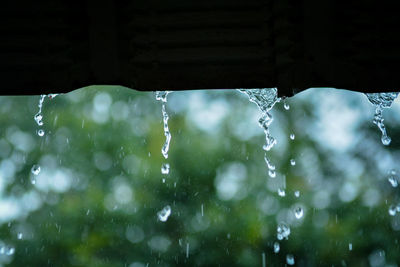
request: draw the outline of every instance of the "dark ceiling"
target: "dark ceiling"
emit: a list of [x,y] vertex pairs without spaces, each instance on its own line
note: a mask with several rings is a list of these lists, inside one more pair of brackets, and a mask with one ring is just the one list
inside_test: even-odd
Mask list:
[[174,0],[56,1],[52,0],[30,1],[16,1],[2,1],[0,11],[0,64],[1,94],[34,94],[67,92],[84,86],[100,84],[120,85],[139,90],[169,90],[278,87],[280,95],[289,95],[310,87],[333,87],[367,92],[390,91],[399,91],[400,36],[400,13],[394,1],[282,0],[211,0],[193,1]]

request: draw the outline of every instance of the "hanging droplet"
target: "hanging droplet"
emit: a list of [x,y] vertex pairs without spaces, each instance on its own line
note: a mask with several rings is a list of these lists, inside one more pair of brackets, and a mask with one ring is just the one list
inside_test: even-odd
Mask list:
[[274,242],[274,246],[273,244],[274,248],[274,253],[279,253],[280,249],[280,244],[278,242]]
[[296,161],[293,159],[291,159],[290,162],[291,166],[295,166],[296,165]]
[[168,218],[171,214],[171,208],[168,204],[167,206],[165,206],[162,210],[157,213],[158,218],[161,222],[165,222],[169,219]]
[[290,135],[290,139],[293,140],[295,139],[295,134],[293,133],[291,134]]
[[294,194],[296,198],[297,196],[297,199],[300,195],[300,191],[295,191]]
[[302,218],[304,214],[304,210],[300,207],[297,207],[295,210],[295,216],[297,219],[301,219]]
[[394,205],[390,205],[389,209],[388,210],[390,216],[395,216],[397,211],[397,207]]
[[286,193],[284,189],[280,188],[278,188],[278,195],[282,197],[285,197]]
[[31,169],[32,174],[37,175],[40,173],[41,169],[39,165],[33,165]]
[[37,135],[41,137],[43,137],[45,133],[43,129],[39,129],[37,132]]
[[295,260],[293,255],[291,254],[287,254],[286,259],[287,264],[289,265],[293,265],[295,264]]
[[161,173],[166,175],[169,174],[170,169],[170,165],[167,163],[163,164],[162,163],[161,172]]

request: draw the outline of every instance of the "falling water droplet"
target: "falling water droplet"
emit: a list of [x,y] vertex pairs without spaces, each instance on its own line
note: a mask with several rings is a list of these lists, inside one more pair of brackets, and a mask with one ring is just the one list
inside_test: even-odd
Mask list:
[[284,102],[284,108],[285,110],[289,110],[290,109],[290,105],[286,102]]
[[276,176],[276,172],[273,170],[269,170],[268,173],[271,178],[275,178]]
[[294,194],[296,198],[297,196],[297,199],[300,195],[300,191],[295,191]]
[[279,240],[288,239],[289,234],[290,236],[291,231],[289,226],[282,222],[277,227],[277,239]]
[[295,216],[297,219],[301,219],[302,218],[304,214],[304,210],[300,207],[297,207],[295,210]]
[[286,193],[284,189],[280,188],[278,188],[278,195],[282,197],[285,197]]
[[274,253],[279,253],[280,249],[280,244],[278,242],[274,242],[274,246],[273,244],[274,248]]
[[171,208],[168,204],[167,206],[165,206],[162,210],[157,213],[158,218],[161,222],[165,222],[169,219],[168,218],[171,214]]
[[293,140],[295,139],[295,134],[291,133],[293,134],[290,134],[290,139]]
[[295,166],[296,165],[296,161],[293,159],[291,159],[290,162],[291,166]]
[[6,254],[5,253],[6,249],[4,245],[0,245],[0,255]]
[[295,264],[295,260],[293,255],[291,254],[287,254],[286,259],[287,264],[289,265],[293,265]]
[[349,251],[352,251],[353,245],[352,247],[352,243],[349,243]]
[[14,254],[15,252],[15,248],[11,246],[9,246],[6,250],[6,255],[8,255],[9,256]]
[[24,235],[20,232],[17,234],[17,238],[20,240],[22,240],[23,236]]
[[388,211],[390,216],[395,216],[397,211],[397,209],[395,205],[390,205]]
[[32,174],[37,175],[40,173],[41,169],[39,165],[33,165],[31,169]]
[[37,135],[41,137],[43,137],[45,133],[43,129],[39,129],[37,132]]
[[168,163],[164,163],[166,164],[163,164],[161,168],[161,173],[163,174],[167,174],[165,175],[169,174],[170,169],[170,165]]
[[395,176],[389,176],[388,180],[390,183],[392,187],[397,187],[398,185],[397,177]]

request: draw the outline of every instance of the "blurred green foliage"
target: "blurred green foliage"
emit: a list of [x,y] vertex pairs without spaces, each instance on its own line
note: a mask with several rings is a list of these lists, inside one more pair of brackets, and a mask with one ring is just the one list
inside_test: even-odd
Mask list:
[[[273,109],[272,131],[279,143],[268,154],[277,167],[278,177],[269,179],[262,148],[265,138],[257,123],[257,107],[236,91],[177,92],[169,95],[167,106],[172,139],[168,160],[162,158],[161,149],[165,139],[162,126],[161,105],[152,93],[137,92],[119,87],[88,87],[50,100],[46,97],[43,107],[44,125],[40,128],[34,121],[39,97],[0,97],[1,161],[12,160],[15,171],[3,184],[0,202],[11,198],[19,211],[9,222],[3,217],[0,240],[15,247],[14,255],[0,255],[0,260],[12,266],[262,266],[262,252],[266,255],[267,266],[283,266],[286,262],[286,254],[294,254],[296,266],[398,266],[400,259],[399,247],[400,213],[394,216],[388,215],[388,207],[399,202],[398,188],[390,187],[385,174],[378,167],[380,161],[393,161],[398,165],[400,145],[400,128],[396,121],[385,120],[393,141],[390,147],[382,147],[378,131],[370,121],[360,121],[354,130],[359,138],[343,151],[324,146],[317,138],[322,134],[314,127],[319,123],[317,105],[323,105],[316,97],[324,97],[322,93],[313,98],[297,96],[286,101],[292,106],[287,112],[279,102]],[[283,220],[292,228],[288,240],[281,240],[279,253],[273,253],[277,224]],[[359,95],[347,92],[348,102],[363,113],[368,110],[359,103]],[[166,222],[157,220],[157,212],[167,205],[171,205],[172,213]],[[42,170],[35,185],[31,183],[31,167],[38,163]],[[293,218],[293,211],[299,204],[305,209],[305,216],[299,220]],[[161,175],[160,168],[164,162],[171,165],[170,175]],[[286,197],[279,197],[277,188],[284,188],[284,177],[286,181]],[[40,138],[35,132],[42,127],[46,135]],[[17,142],[26,142],[25,148],[18,148]],[[296,134],[296,140],[288,139],[291,132]],[[296,159],[295,167],[289,164],[291,158]],[[20,208],[38,203],[36,208]],[[356,196],[345,200],[356,189]],[[17,133],[25,133],[19,140]],[[293,196],[298,189],[300,197]],[[24,235],[18,240],[18,232]]]

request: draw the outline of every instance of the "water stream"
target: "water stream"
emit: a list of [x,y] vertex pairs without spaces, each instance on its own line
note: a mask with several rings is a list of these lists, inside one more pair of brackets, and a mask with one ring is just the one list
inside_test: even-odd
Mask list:
[[397,92],[390,92],[388,93],[367,93],[366,95],[368,99],[375,107],[375,113],[373,121],[373,123],[377,125],[381,132],[382,133],[381,140],[384,145],[388,145],[391,143],[391,139],[387,134],[387,132],[384,123],[383,114],[383,109],[386,108],[390,108],[393,102],[397,97],[399,93]]

